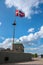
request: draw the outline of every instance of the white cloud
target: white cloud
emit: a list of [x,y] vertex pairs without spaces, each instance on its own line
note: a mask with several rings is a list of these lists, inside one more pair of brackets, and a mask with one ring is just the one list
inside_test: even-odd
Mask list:
[[[37,14],[38,12],[37,8],[39,8],[39,4],[42,3],[43,3],[43,0],[5,0],[5,5],[6,3],[7,7],[11,8],[13,6],[20,10],[21,10],[25,13],[25,17],[31,18],[32,13],[33,14]],[[37,9],[35,11],[31,8],[35,7]]]
[[34,30],[34,28],[30,28],[29,30],[28,28],[28,32],[33,32]]
[[43,44],[37,47],[25,48],[27,50],[32,50],[32,51],[36,50],[40,51],[38,50],[43,49]]
[[2,22],[0,22],[0,27],[2,24]]
[[36,39],[41,38],[43,38],[43,26],[41,26],[40,30],[34,34],[34,38]]
[[43,48],[43,44],[39,46],[39,48]]
[[11,47],[12,39],[8,38],[9,39],[5,39],[0,45],[0,47],[4,48],[8,48],[10,45]]
[[43,54],[42,50],[43,52],[43,44],[37,47],[33,47],[25,48],[25,51],[28,52],[28,50],[30,54],[30,52],[33,53]]
[[[5,39],[1,44],[0,42],[0,47],[5,48],[5,49],[8,48],[12,49],[13,38],[9,38]],[[16,41],[14,42],[19,42],[19,40],[17,39],[13,39]]]
[[29,50],[34,51],[35,50],[39,50],[39,48],[35,47],[37,48],[25,48],[25,50]]
[[20,37],[19,39],[24,43],[29,43],[27,44],[32,43],[35,41],[37,42],[37,39],[39,42],[38,38],[39,39],[43,38],[43,27],[42,25],[39,31],[34,33],[35,34],[31,33],[29,35]]

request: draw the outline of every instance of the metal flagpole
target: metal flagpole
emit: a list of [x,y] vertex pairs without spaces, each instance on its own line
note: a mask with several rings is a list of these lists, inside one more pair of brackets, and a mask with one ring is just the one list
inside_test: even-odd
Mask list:
[[14,45],[15,41],[14,37],[15,39],[15,31],[16,21],[13,21],[15,22],[11,25],[15,26],[13,28],[13,44],[12,48],[14,51]]
[[[13,25],[13,44],[12,44],[12,50],[14,50],[14,43],[15,43],[15,26],[16,26],[16,16],[14,15],[14,19],[15,19],[14,23],[12,24]],[[15,14],[15,13],[14,13]]]

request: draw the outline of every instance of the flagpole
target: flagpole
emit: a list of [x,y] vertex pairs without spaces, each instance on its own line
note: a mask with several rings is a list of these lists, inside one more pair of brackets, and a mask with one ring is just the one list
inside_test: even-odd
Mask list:
[[15,20],[12,25],[13,25],[13,39],[12,43],[13,41],[12,45],[12,49],[14,52],[15,48],[14,44],[15,42],[15,32],[16,20],[16,13],[15,15],[16,9],[14,13],[14,18]]
[[13,25],[12,23],[13,27],[13,39],[12,50],[14,50],[14,46],[15,40],[15,31],[16,21],[14,21]]

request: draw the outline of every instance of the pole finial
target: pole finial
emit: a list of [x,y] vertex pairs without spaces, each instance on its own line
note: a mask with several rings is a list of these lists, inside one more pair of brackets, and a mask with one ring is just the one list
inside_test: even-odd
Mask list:
[[15,22],[11,25],[15,26],[16,25],[16,21],[13,21]]

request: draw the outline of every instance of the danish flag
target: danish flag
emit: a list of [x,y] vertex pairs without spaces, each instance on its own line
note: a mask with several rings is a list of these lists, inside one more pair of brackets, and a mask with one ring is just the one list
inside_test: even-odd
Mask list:
[[25,15],[22,11],[18,10],[16,10],[16,16],[24,17]]

